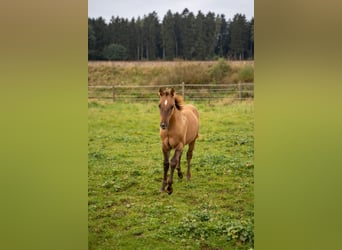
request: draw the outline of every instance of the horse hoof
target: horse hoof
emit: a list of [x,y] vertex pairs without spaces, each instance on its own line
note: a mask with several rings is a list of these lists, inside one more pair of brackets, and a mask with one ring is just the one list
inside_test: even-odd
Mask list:
[[181,180],[183,178],[183,174],[180,172],[179,171],[178,176]]
[[170,196],[172,194],[173,190],[173,188],[169,186],[167,188],[167,192]]

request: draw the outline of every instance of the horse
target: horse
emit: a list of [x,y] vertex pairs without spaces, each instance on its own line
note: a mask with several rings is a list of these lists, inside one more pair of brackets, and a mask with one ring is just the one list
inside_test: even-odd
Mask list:
[[[173,191],[172,185],[173,183],[173,176],[175,168],[177,169],[179,178],[182,179],[183,177],[180,166],[183,149],[185,145],[189,145],[187,153],[187,181],[190,181],[191,176],[190,169],[190,164],[192,157],[196,139],[198,138],[199,126],[199,114],[195,106],[189,104],[185,105],[182,96],[176,95],[175,91],[173,88],[166,90],[159,88],[159,93],[160,101],[159,99],[160,122],[160,136],[162,143],[162,150],[164,158],[164,174],[162,183],[161,192],[164,192],[166,187],[167,194],[171,195]],[[171,160],[171,164],[169,162],[170,152],[173,148],[175,150],[174,155]],[[171,165],[170,176],[167,180],[169,165]]]

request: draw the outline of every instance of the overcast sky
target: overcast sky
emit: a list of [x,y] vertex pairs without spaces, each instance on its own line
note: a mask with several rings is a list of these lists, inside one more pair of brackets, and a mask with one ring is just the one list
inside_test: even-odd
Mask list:
[[133,17],[137,18],[138,16],[142,17],[154,11],[156,11],[161,22],[166,12],[170,9],[173,13],[177,12],[181,13],[186,8],[187,8],[196,15],[199,10],[200,10],[205,14],[210,11],[216,14],[224,14],[227,19],[232,19],[235,14],[238,13],[244,14],[249,21],[254,15],[254,0],[177,0],[88,0],[88,17],[92,18],[103,17],[108,24],[112,16],[117,16],[130,19]]

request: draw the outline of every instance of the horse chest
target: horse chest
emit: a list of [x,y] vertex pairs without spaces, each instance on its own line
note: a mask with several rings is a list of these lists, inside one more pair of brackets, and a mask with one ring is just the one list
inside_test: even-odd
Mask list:
[[168,144],[171,148],[175,148],[176,147],[178,143],[174,138],[170,137],[168,137]]
[[177,147],[180,144],[178,143],[184,144],[184,138],[183,138],[180,136],[175,136],[174,134],[170,134],[170,135],[167,133],[161,133],[161,138],[163,142],[163,144],[167,147],[169,147],[173,149]]

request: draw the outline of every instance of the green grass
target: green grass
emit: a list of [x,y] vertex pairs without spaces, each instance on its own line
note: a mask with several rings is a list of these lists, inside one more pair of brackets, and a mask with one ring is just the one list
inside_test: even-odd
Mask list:
[[[156,103],[117,103],[88,102],[88,136],[89,140],[88,165],[88,203],[89,249],[248,249],[253,248],[254,237],[253,170],[254,143],[253,139],[254,125],[254,107],[252,103],[242,102],[226,105],[222,104],[209,105],[205,103],[195,103],[200,113],[200,135],[195,147],[192,163],[192,180],[188,183],[185,179],[179,180],[176,173],[174,177],[173,194],[160,193],[163,170],[163,158],[159,133],[159,112]],[[184,152],[182,160],[182,172],[186,170],[186,159]]]

